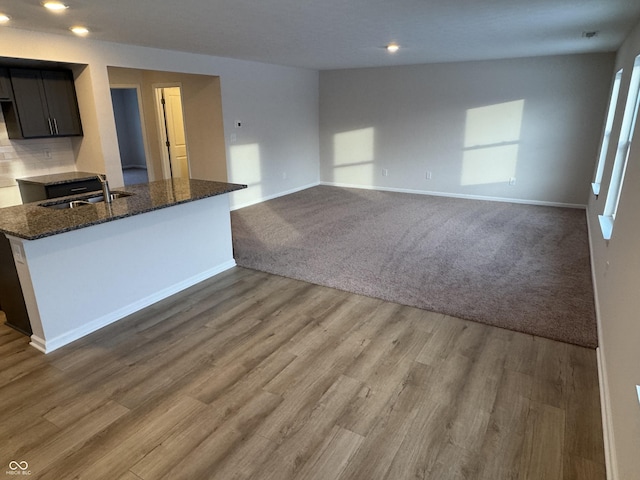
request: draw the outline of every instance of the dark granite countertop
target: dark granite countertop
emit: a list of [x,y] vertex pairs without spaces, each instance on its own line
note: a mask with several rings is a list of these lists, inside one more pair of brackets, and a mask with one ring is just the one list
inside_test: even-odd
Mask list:
[[37,184],[47,186],[96,179],[98,174],[97,173],[83,172],[75,172],[69,172],[21,178],[15,180],[19,183],[24,183]]
[[[114,199],[110,205],[103,202],[86,205],[70,209],[59,209],[39,206],[44,203],[55,203],[77,199],[84,199],[92,195],[91,193],[47,200],[22,205],[0,208],[0,232],[24,239],[33,240],[141,214],[152,211],[227,193],[246,188],[246,185],[191,179],[173,179],[153,182],[112,189],[112,192],[126,192],[133,195]],[[93,192],[94,196],[102,192]]]

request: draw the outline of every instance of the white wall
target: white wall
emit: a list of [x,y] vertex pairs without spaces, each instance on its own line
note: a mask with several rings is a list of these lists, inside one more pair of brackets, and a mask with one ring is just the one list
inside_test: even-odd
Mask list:
[[[585,205],[588,199],[587,185],[593,171],[614,58],[613,54],[581,55],[366,69],[324,71],[320,73],[320,142],[321,182],[434,192],[456,195],[520,200],[528,202]],[[513,187],[508,184],[512,177],[516,179]],[[387,169],[389,176],[383,176],[382,169]],[[426,180],[427,170],[433,178]]]
[[[640,54],[640,23],[618,52],[614,68],[607,71],[611,82],[616,70],[624,68],[617,110],[600,193],[598,197],[591,195],[588,207],[588,214],[599,327],[599,359],[601,371],[602,392],[605,415],[605,428],[609,442],[611,480],[624,480],[640,477],[640,407],[636,393],[636,385],[640,383],[640,252],[640,188],[640,122],[636,125],[634,142],[629,153],[628,165],[611,239],[607,241],[603,240],[597,216],[603,212],[632,68],[635,57]],[[602,117],[601,126],[605,123]]]
[[[232,193],[232,204],[235,208],[280,195],[283,191],[290,192],[319,183],[318,73],[265,65],[245,63],[241,68],[234,69],[233,75],[221,75],[227,149],[228,175],[231,182],[249,184],[249,189]],[[255,118],[255,111],[268,113],[260,118]],[[231,135],[236,135],[235,143],[230,142]],[[241,122],[241,127],[234,127],[236,121]],[[310,112],[315,112],[315,117],[310,118]],[[249,177],[244,172],[253,172]]]
[[[7,28],[3,29],[0,56],[46,60],[85,65],[76,69],[76,87],[85,136],[74,143],[77,170],[106,172],[113,187],[123,184],[107,71],[108,66],[170,71],[221,76],[224,127],[227,140],[227,158],[230,181],[252,184],[249,189],[231,195],[231,207],[252,203],[318,182],[318,75],[316,71],[215,57],[95,41]],[[236,134],[236,141],[232,146],[228,140],[231,133]],[[237,119],[244,125],[238,129],[233,126]]]

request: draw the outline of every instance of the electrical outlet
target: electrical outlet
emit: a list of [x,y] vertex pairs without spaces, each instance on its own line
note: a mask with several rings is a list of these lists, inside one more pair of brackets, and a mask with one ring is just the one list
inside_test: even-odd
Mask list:
[[237,135],[235,134],[230,134],[230,142],[232,143],[236,143],[237,139]]
[[515,186],[516,184],[516,179],[515,177],[511,177],[509,181],[509,185],[511,186]]
[[44,158],[49,159],[53,158],[52,157],[51,152],[49,149],[44,149],[43,154],[44,154]]
[[427,171],[426,174],[426,178],[427,180],[431,180],[432,178],[432,173],[431,171]]
[[22,264],[26,263],[25,262],[24,256],[25,257],[23,248],[21,244],[16,242],[10,242],[10,243],[13,255],[15,262]]
[[382,170],[382,175],[386,177],[388,176],[388,169],[384,168]]

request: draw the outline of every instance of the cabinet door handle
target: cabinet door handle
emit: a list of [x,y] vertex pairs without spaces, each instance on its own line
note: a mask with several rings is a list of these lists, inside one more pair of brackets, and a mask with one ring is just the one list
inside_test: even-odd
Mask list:
[[55,129],[55,134],[58,135],[59,133],[57,122],[56,118],[53,118],[54,125]]
[[72,192],[76,192],[83,191],[87,190],[88,187],[78,187],[74,188],[71,188],[70,191]]
[[54,135],[54,131],[53,130],[51,118],[48,118],[48,123],[50,131],[50,134],[53,135]]

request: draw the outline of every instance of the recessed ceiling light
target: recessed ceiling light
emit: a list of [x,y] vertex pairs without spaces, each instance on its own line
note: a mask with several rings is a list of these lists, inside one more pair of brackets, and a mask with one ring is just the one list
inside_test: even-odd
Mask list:
[[88,35],[89,31],[86,27],[78,26],[73,26],[75,27],[71,27],[70,30],[77,35],[82,36]]
[[399,49],[400,48],[398,44],[394,43],[391,43],[387,45],[386,48],[389,53],[396,53]]
[[5,23],[9,21],[10,19],[10,17],[8,15],[0,13],[0,23]]
[[48,1],[43,3],[43,6],[48,9],[52,11],[56,11],[57,12],[65,10],[69,7],[61,2],[57,1]]

